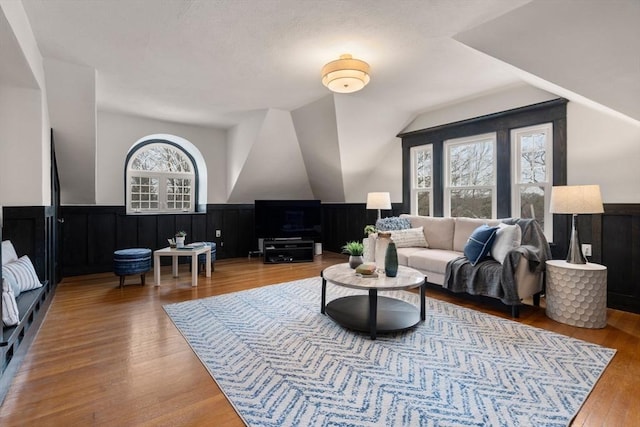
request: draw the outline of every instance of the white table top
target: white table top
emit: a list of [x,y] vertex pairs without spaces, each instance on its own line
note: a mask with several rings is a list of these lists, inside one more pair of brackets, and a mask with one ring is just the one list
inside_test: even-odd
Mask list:
[[167,247],[154,251],[154,254],[163,255],[169,255],[176,256],[174,255],[186,256],[190,256],[193,254],[197,254],[204,253],[208,250],[212,249],[207,245],[201,247],[190,249],[182,249]]
[[398,266],[398,273],[396,277],[388,277],[382,272],[378,272],[378,278],[367,278],[356,274],[354,269],[350,268],[348,264],[344,263],[331,266],[323,270],[322,277],[328,281],[337,285],[355,289],[399,290],[415,288],[423,284],[425,280],[425,276],[417,270],[403,266]]
[[579,264],[569,263],[564,260],[547,260],[546,264],[556,267],[577,270],[593,271],[602,270],[606,270],[606,266],[594,263]]

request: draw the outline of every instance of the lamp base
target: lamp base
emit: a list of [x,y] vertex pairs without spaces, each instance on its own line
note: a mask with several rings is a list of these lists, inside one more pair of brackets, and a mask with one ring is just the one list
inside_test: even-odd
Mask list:
[[578,264],[586,264],[587,261],[582,252],[581,246],[578,234],[577,227],[577,216],[575,213],[572,218],[572,228],[569,249],[566,260],[567,263]]

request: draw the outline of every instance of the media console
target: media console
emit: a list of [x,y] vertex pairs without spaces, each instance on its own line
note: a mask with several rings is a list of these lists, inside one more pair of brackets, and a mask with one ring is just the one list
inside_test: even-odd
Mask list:
[[263,253],[265,264],[276,263],[311,262],[314,256],[314,240],[292,239],[265,239],[263,243],[264,247]]

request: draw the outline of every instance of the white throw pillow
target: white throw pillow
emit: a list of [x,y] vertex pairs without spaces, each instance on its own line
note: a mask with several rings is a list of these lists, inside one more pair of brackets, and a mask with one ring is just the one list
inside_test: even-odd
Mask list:
[[5,326],[13,326],[19,323],[19,316],[16,299],[11,287],[3,277],[2,296],[2,320]]
[[15,261],[2,266],[2,276],[14,281],[17,283],[17,287],[19,291],[15,296],[18,297],[19,293],[38,288],[42,286],[36,273],[32,263],[27,255],[25,255]]
[[9,240],[5,241],[2,241],[1,245],[2,257],[2,264],[3,266],[11,262],[17,261],[18,259],[15,249],[12,244],[13,243]]
[[396,230],[390,231],[391,233],[392,240],[396,245],[397,248],[412,247],[428,247],[428,243],[424,235],[424,230],[422,226],[417,228],[413,228],[400,230]]
[[517,225],[509,225],[501,223],[497,231],[496,236],[490,251],[493,258],[502,264],[504,261],[508,253],[513,249],[518,247],[521,243],[522,233],[520,227]]

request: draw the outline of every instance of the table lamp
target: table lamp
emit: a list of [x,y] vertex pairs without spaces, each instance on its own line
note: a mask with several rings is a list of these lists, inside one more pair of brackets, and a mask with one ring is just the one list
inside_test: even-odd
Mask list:
[[599,185],[576,185],[574,186],[553,186],[551,194],[550,212],[557,214],[572,214],[572,227],[568,253],[566,261],[573,264],[585,264],[586,260],[582,252],[577,229],[577,214],[595,214],[604,212],[602,200]]
[[367,200],[366,209],[377,209],[378,213],[377,220],[381,219],[381,209],[391,209],[390,192],[372,192],[367,194]]

